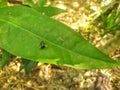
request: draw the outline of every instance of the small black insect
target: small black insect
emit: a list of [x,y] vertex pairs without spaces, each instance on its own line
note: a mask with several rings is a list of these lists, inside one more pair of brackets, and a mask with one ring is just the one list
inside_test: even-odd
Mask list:
[[47,46],[45,44],[42,40],[40,43],[40,48],[43,49]]

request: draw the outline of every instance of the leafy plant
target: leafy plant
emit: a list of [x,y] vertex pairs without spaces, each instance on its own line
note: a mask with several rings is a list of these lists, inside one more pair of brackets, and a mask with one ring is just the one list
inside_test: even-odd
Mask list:
[[0,8],[8,6],[7,5],[7,0],[0,0]]
[[29,74],[33,68],[34,67],[37,65],[37,62],[25,59],[21,59],[21,61],[20,72],[23,68],[24,70],[25,68],[26,74]]
[[[31,0],[24,0],[24,3],[23,3],[19,1],[8,1],[8,2],[13,3],[17,3],[22,5],[25,6],[32,8],[40,12],[41,13],[46,15],[50,17],[60,13],[65,12],[66,11],[59,8],[55,7],[51,5],[46,5],[47,1],[48,0],[39,0],[35,3]],[[27,63],[31,63],[29,64],[27,64],[25,63],[23,58],[22,57],[21,68],[21,69],[25,69],[26,73],[29,73],[30,72],[32,68],[30,68],[30,66],[31,64],[31,67],[36,65],[37,64],[34,65],[35,62],[36,64],[36,62],[25,59]],[[2,69],[9,61],[9,58],[8,58],[10,55],[10,53],[6,52],[8,51],[3,50],[3,56],[2,54],[3,59],[2,60],[1,65]],[[0,3],[0,7],[2,8],[3,7],[7,7],[7,1],[8,0],[1,0]]]
[[10,58],[11,54],[5,50],[2,50],[2,56],[1,67],[3,68],[10,60]]
[[26,4],[32,7],[34,6],[41,7],[45,6],[47,2],[47,0],[38,0],[37,3],[34,3],[33,0],[24,0],[24,4]]
[[116,31],[120,30],[120,6],[118,2],[114,1],[115,2],[112,2],[106,6],[104,6],[101,8],[102,9],[90,15],[91,19],[92,18],[91,22],[93,25],[93,23],[97,24],[97,26],[99,30],[103,30],[104,31],[103,36],[107,34],[107,33],[111,33],[112,34],[116,33]]
[[41,13],[46,15],[50,17],[64,12],[66,11],[64,10],[51,5],[47,5],[46,2],[47,4],[47,0],[39,0],[35,3],[31,0],[23,0],[26,2],[23,4],[30,6],[32,8],[33,8]]
[[112,12],[107,15],[105,13],[101,13],[101,17],[102,23],[100,23],[98,27],[101,29],[104,29],[105,31],[104,35],[105,34],[108,33],[112,33],[113,35],[116,31],[120,30],[120,9],[119,8],[116,10],[112,9],[114,10],[110,11]]
[[91,18],[90,22],[92,23],[96,23],[96,21],[98,24],[99,20],[98,23],[97,21],[100,16],[101,16],[101,13],[105,13],[112,7],[116,4],[118,3],[115,1],[112,2],[106,6],[101,7],[101,9],[97,11],[96,11],[93,13],[89,15],[90,20]]
[[31,8],[26,7],[22,6],[12,6],[14,7],[9,7],[1,8],[0,11],[1,12],[0,17],[0,47],[10,53],[14,55],[19,56],[25,59],[29,60],[42,62],[54,64],[59,64],[69,66],[76,68],[85,69],[104,68],[109,68],[120,65],[120,63],[113,60],[106,55],[104,54],[92,45],[87,41],[79,34],[67,26],[51,18],[46,16]]

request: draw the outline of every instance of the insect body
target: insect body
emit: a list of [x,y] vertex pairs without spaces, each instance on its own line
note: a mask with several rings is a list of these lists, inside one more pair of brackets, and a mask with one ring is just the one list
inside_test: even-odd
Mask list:
[[40,48],[43,49],[47,46],[45,44],[42,40],[40,43]]

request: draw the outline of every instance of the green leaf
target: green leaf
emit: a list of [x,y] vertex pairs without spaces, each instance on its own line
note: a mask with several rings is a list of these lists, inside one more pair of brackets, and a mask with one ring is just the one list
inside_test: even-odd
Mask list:
[[44,14],[50,17],[61,13],[65,12],[65,10],[52,6],[46,6],[42,7],[34,7],[35,9],[43,14]]
[[0,8],[8,6],[7,5],[7,0],[0,0]]
[[4,68],[4,67],[10,60],[10,55],[11,57],[10,53],[5,50],[2,50],[2,56],[1,67]]
[[57,21],[42,14],[31,8],[20,6],[14,6],[12,7],[1,8],[0,10],[1,14],[0,15],[0,47],[15,55],[20,56],[23,58],[30,60],[43,62],[48,63],[65,65],[73,67],[75,67],[83,69],[104,68],[109,68],[111,67],[120,65],[120,63],[113,60],[106,55],[104,54],[92,45],[87,41],[78,33],[73,30],[69,27]]
[[24,4],[26,4],[32,7],[33,5],[34,7],[34,3],[33,0],[24,0]]
[[101,13],[101,18],[105,26],[103,27],[107,28],[108,22],[107,16],[103,13]]
[[21,66],[20,65],[20,70],[25,69],[26,74],[29,74],[33,68],[34,67],[37,65],[37,62],[28,60],[26,59],[22,59]]
[[44,6],[47,2],[47,0],[38,0],[38,1],[35,5],[38,7],[40,7]]
[[118,2],[114,1],[106,6],[101,7],[101,10],[100,11],[96,11],[88,16],[90,17],[88,18],[92,18],[91,22],[89,23],[94,23],[94,21],[98,19],[101,15],[102,14],[104,13],[109,9],[114,6],[114,5]]
[[47,2],[47,0],[37,0],[39,1],[35,4],[34,5],[33,1],[29,0],[25,0],[24,4],[26,4],[30,6],[41,13],[46,15],[50,17],[64,12],[66,11],[59,8],[52,6],[45,6],[45,5]]

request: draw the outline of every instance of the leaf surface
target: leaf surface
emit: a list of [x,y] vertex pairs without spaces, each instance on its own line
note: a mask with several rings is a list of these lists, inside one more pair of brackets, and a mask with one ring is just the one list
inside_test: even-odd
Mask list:
[[33,0],[24,0],[24,2],[23,3],[29,6],[33,6],[34,4]]
[[47,2],[47,0],[37,0],[39,1],[35,4],[39,7],[44,6]]
[[103,68],[109,68],[114,66],[118,66],[118,63],[107,56],[100,51],[83,38],[80,34],[76,32],[69,27],[53,19],[41,14],[33,9],[21,6],[12,6],[14,7],[10,7],[2,8],[0,10],[0,47],[15,55],[20,56],[23,58],[30,60],[43,62],[55,64],[60,64],[79,68],[84,69]]
[[45,6],[41,7],[35,6],[34,8],[41,13],[46,15],[50,17],[58,14],[66,12],[65,10],[52,6]]
[[2,50],[2,57],[1,66],[3,69],[8,62],[9,64],[10,59],[10,55],[11,57],[10,53],[4,50]]
[[8,6],[7,5],[7,0],[0,0],[0,8]]
[[37,64],[37,62],[25,59],[22,58],[21,60],[20,71],[23,69],[25,69],[26,74],[28,74],[32,71],[33,67],[35,67]]

